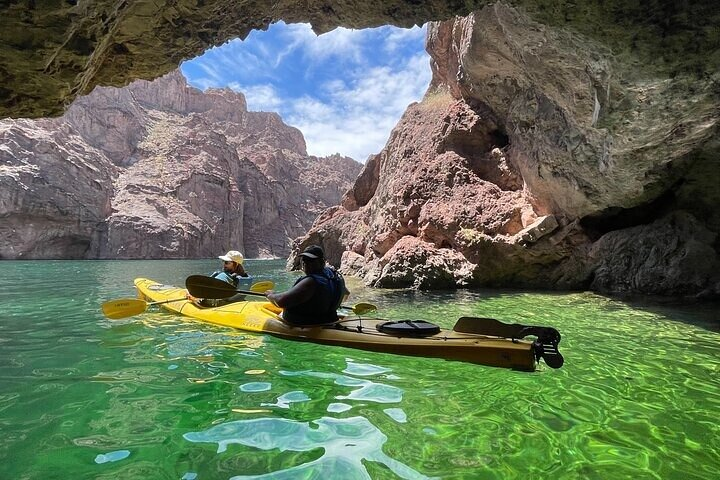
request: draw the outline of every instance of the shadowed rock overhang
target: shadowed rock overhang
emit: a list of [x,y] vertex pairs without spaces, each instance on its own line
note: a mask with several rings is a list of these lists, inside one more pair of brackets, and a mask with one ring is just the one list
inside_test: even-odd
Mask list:
[[[404,27],[466,14],[493,2],[481,1],[458,1],[376,0],[361,2],[319,1],[314,2],[210,0],[5,0],[0,3],[2,14],[0,33],[0,117],[39,117],[58,116],[79,95],[87,94],[96,86],[123,86],[136,79],[154,79],[176,68],[180,62],[198,55],[208,48],[238,37],[243,39],[253,30],[267,28],[271,23],[282,20],[288,23],[307,22],[320,34],[338,27],[365,28],[389,24]],[[608,46],[620,57],[627,54],[641,60],[638,69],[659,69],[669,71],[691,71],[698,76],[716,75],[720,61],[719,34],[720,14],[715,0],[684,2],[629,0],[517,0],[506,3],[525,9],[537,22],[557,26],[567,26]]]

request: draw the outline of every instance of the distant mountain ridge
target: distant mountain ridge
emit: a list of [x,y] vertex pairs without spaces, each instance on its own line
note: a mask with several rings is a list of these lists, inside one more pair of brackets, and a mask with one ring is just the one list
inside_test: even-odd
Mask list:
[[287,256],[293,239],[305,233],[323,210],[338,203],[363,166],[351,158],[338,155],[322,158],[308,155],[302,132],[285,124],[276,113],[248,112],[244,95],[227,89],[203,92],[188,86],[180,71],[176,71],[152,82],[137,81],[122,89],[97,87],[89,96],[78,98],[61,118],[0,120],[0,258],[198,258],[216,255],[231,248],[242,250],[247,257]]

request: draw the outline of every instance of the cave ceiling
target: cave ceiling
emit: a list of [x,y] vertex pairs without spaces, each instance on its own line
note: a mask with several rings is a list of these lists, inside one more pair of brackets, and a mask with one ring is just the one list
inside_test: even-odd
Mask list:
[[[33,118],[61,115],[77,96],[87,94],[96,86],[123,86],[136,79],[154,79],[176,68],[183,61],[234,38],[244,39],[253,29],[266,29],[272,22],[309,23],[318,35],[338,27],[363,28],[390,25],[405,27],[466,14],[492,2],[467,0],[463,1],[373,0],[361,2],[327,1],[149,0],[0,0],[0,117]],[[689,72],[697,76],[716,76],[720,62],[720,15],[716,0],[681,2],[654,0],[515,0],[507,3],[523,8],[542,23],[566,26],[613,49],[618,56],[630,55],[639,69],[660,69],[669,72]]]

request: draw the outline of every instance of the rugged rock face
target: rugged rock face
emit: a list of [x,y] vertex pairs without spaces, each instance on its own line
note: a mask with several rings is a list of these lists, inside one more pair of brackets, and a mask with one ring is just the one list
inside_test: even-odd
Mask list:
[[332,261],[376,286],[440,288],[459,286],[516,286],[566,288],[592,288],[603,291],[683,295],[717,291],[720,280],[719,242],[720,150],[717,138],[719,120],[717,78],[680,74],[668,75],[665,65],[639,73],[634,65],[614,56],[608,48],[574,32],[542,25],[511,7],[496,4],[466,17],[429,26],[427,47],[433,58],[434,80],[424,101],[409,108],[382,152],[368,163],[340,207],[325,212],[299,247],[315,242],[327,245]]
[[[279,19],[310,22],[319,33],[340,25],[358,28],[386,24],[404,26],[478,11],[468,18],[432,26],[428,45],[434,59],[434,82],[426,100],[410,108],[385,149],[370,161],[341,205],[324,211],[303,243],[323,242],[333,260],[377,285],[445,286],[486,284],[573,287],[657,293],[718,292],[719,175],[717,128],[720,60],[719,13],[716,0],[685,2],[609,0],[509,0],[507,6],[483,1],[252,2],[183,0],[118,2],[102,0],[92,2],[12,0],[4,11],[0,42],[0,116],[57,116],[71,100],[98,85],[124,85],[134,78],[155,78],[174,68],[180,60]],[[28,146],[45,142],[42,134],[16,143]],[[664,264],[669,273],[660,283],[653,280]],[[258,168],[277,171],[271,157]],[[696,269],[698,256],[705,256],[707,268]],[[117,136],[118,156],[128,146]],[[17,167],[4,170],[20,179]],[[27,171],[19,182],[30,185]],[[694,271],[691,280],[679,278]]]
[[58,116],[77,96],[89,94],[96,85],[123,87],[135,79],[154,79],[175,69],[181,61],[200,55],[208,48],[238,37],[244,39],[253,29],[265,29],[272,23],[282,19],[288,23],[311,23],[316,32],[323,33],[341,25],[355,29],[391,24],[408,27],[433,19],[446,19],[457,13],[465,14],[484,1],[451,2],[436,0],[418,2],[414,0],[371,0],[360,2],[315,1],[311,2],[280,1],[192,0],[135,0],[131,1],[101,0],[10,0],[3,3],[3,17],[0,35],[0,117],[37,117]]
[[248,112],[243,95],[225,89],[203,93],[187,86],[180,72],[175,72],[154,82],[138,81],[124,89],[98,88],[89,96],[79,98],[60,119],[0,121],[0,240],[0,258],[169,258],[208,257],[235,247],[249,256],[284,256],[290,251],[290,240],[306,232],[319,212],[338,202],[362,166],[347,157],[319,158],[307,155],[303,136],[297,129],[286,126],[275,113]]
[[69,125],[58,119],[36,121],[24,120],[0,122],[0,258],[9,259],[40,255],[44,258],[83,258],[90,244],[100,244],[104,238],[106,218],[110,215],[113,192],[113,179],[117,171],[101,151],[91,146]]
[[[101,0],[9,0],[2,3],[3,18],[0,30],[0,117],[36,117],[58,116],[77,96],[89,94],[96,85],[123,87],[135,79],[154,79],[175,69],[181,61],[198,55],[208,48],[238,37],[243,39],[254,29],[263,29],[279,19],[289,23],[310,23],[319,34],[339,26],[363,28],[389,24],[405,27],[467,14],[493,2],[485,0],[448,1],[444,0],[369,0],[358,2],[325,0],[302,2],[290,0],[266,1],[206,0],[135,0],[131,1]],[[659,63],[668,73],[690,70],[702,75],[717,72],[720,65],[717,30],[720,18],[716,0],[695,0],[691,2],[671,2],[654,0],[510,0],[510,4],[526,9],[541,23],[554,26],[566,26],[612,48],[615,55],[639,61],[636,68]]]

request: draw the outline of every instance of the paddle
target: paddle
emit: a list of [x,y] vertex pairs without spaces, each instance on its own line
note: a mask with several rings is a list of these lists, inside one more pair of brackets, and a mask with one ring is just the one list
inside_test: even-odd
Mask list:
[[377,311],[377,307],[373,304],[361,302],[351,306],[343,306],[342,304],[340,308],[350,310],[358,316],[363,315]]
[[155,302],[147,302],[143,300],[134,298],[123,298],[113,300],[103,303],[101,307],[104,315],[110,319],[120,319],[140,314],[146,311],[148,307],[158,305],[187,300],[185,297],[181,298]]
[[563,364],[564,360],[558,349],[558,345],[561,339],[561,335],[555,328],[539,326],[528,326],[520,324],[507,324],[491,318],[467,317],[461,317],[452,329],[460,333],[467,333],[500,337],[512,339],[522,339],[528,336],[536,336],[536,358],[543,358],[548,366],[559,369]]
[[275,283],[268,281],[262,281],[254,283],[249,290],[239,290],[234,287],[225,281],[214,278],[201,275],[192,275],[187,278],[185,284],[188,291],[193,297],[209,299],[222,299],[230,297],[238,293],[249,295],[265,296],[264,292],[273,288]]
[[[113,300],[103,303],[101,307],[104,314],[107,318],[114,319],[120,319],[140,314],[146,311],[148,307],[187,300],[186,297],[154,302],[147,302],[143,300],[134,298],[124,298]],[[269,281],[254,282],[249,291],[233,291],[241,293],[245,293],[264,296],[264,292],[272,288],[275,285]],[[222,283],[227,283],[222,281],[217,280]],[[225,284],[232,288],[229,284]]]
[[[186,278],[186,288],[192,296],[200,298],[217,299],[227,298],[238,293],[250,295],[265,296],[264,292],[270,289],[274,286],[272,282],[267,281],[254,284],[251,288],[252,291],[237,290],[231,285],[224,281],[201,275],[194,275]],[[347,309],[358,315],[363,315],[377,310],[376,306],[372,304],[363,302],[352,306],[347,306],[341,305],[341,308]],[[256,286],[264,286],[269,283],[269,286],[260,292]]]

